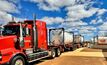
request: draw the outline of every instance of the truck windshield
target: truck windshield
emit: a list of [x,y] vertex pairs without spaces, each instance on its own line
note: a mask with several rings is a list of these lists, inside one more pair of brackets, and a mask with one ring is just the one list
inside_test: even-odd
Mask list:
[[4,26],[4,29],[2,34],[5,35],[19,35],[20,33],[20,26]]

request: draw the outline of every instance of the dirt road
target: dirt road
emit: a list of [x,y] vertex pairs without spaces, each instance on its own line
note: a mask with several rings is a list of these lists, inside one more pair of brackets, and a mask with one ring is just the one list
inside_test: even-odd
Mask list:
[[81,48],[75,51],[67,52],[66,52],[61,55],[61,56],[54,59],[48,59],[50,60],[45,59],[32,63],[32,65],[107,65],[107,57],[106,59],[107,55],[107,51],[103,51],[102,49],[91,49],[85,48]]

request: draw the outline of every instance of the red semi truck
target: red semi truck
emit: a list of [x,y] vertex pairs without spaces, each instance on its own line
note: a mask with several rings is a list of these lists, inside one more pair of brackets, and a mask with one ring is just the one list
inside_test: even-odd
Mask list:
[[18,65],[26,65],[26,63],[36,61],[47,57],[51,57],[54,58],[55,56],[59,56],[61,52],[60,51],[60,47],[50,46],[48,46],[47,35],[47,30],[46,23],[42,21],[36,20],[26,20],[22,23],[16,23],[12,22],[7,24],[7,25],[4,26],[4,29],[2,34],[4,35],[0,36],[0,65],[3,64]]

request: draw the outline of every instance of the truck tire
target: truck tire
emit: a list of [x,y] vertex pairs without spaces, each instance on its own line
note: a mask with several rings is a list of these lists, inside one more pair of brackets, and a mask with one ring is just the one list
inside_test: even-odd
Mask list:
[[11,65],[26,65],[25,62],[24,58],[21,56],[17,56],[13,58],[10,64]]
[[56,50],[56,55],[58,58],[61,54],[61,52],[59,48]]
[[73,51],[74,50],[73,47],[70,47],[70,51]]
[[64,52],[67,52],[69,50],[66,48],[64,48]]
[[77,44],[74,44],[72,50],[73,48],[73,51],[77,49]]
[[56,51],[57,50],[53,49],[51,51],[51,58],[55,58],[56,56]]

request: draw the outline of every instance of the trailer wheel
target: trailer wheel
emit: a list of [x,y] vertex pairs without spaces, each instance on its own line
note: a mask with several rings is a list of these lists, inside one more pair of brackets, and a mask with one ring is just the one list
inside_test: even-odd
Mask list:
[[73,51],[74,50],[73,47],[70,47],[70,51]]
[[17,56],[13,58],[10,65],[25,65],[25,61],[23,57],[21,56]]
[[51,58],[55,58],[56,57],[56,53],[55,49],[52,49],[51,52]]
[[57,57],[61,55],[61,52],[59,48],[56,50],[56,55]]
[[76,43],[72,48],[73,51],[77,49]]

